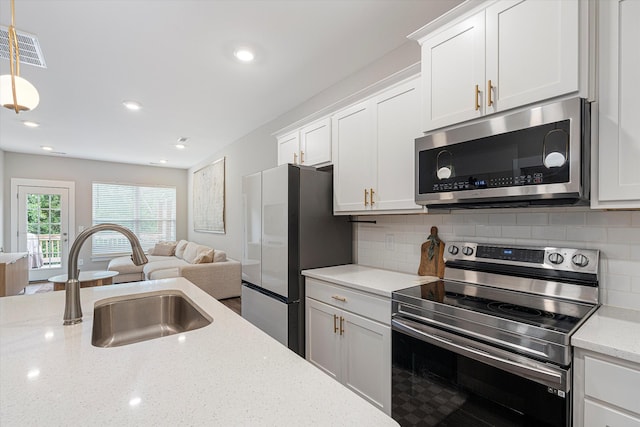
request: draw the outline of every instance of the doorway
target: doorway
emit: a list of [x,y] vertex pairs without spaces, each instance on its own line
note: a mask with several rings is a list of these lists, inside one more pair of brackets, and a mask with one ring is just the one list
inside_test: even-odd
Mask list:
[[29,276],[29,281],[41,281],[53,276],[66,273],[69,245],[73,240],[72,232],[74,228],[73,214],[74,183],[70,182],[17,179],[11,179],[12,193],[17,195],[12,201],[12,250],[19,252],[28,252]]

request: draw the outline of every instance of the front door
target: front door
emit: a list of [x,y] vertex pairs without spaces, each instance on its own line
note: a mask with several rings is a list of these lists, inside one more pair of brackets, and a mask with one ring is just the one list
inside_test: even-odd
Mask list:
[[65,186],[57,186],[23,185],[17,184],[17,231],[14,235],[17,239],[17,252],[29,252],[29,281],[36,281],[46,280],[51,276],[67,273],[67,260],[70,238],[69,233],[72,228],[70,221],[70,188]]

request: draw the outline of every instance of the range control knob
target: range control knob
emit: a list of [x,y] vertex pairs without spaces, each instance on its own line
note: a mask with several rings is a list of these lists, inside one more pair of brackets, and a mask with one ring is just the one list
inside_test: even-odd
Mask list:
[[472,255],[474,251],[473,248],[466,246],[462,248],[462,253],[467,256]]
[[453,255],[454,255],[458,254],[459,250],[459,248],[457,246],[453,245],[451,245],[448,250],[449,253]]
[[555,264],[560,264],[564,261],[564,257],[559,253],[555,252],[550,254],[549,254],[548,258],[550,263]]
[[581,254],[577,254],[573,256],[572,260],[573,264],[579,267],[586,267],[589,263],[589,259],[585,256]]

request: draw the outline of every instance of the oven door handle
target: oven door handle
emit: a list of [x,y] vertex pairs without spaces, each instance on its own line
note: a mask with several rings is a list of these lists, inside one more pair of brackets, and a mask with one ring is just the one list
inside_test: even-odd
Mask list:
[[[531,361],[529,365],[504,357],[509,353],[474,341],[420,324],[406,319],[394,318],[392,322],[392,329],[396,331],[456,353],[508,372],[565,392],[569,390],[569,385],[566,380],[569,372],[559,367],[543,366]],[[501,357],[498,352],[506,354]]]

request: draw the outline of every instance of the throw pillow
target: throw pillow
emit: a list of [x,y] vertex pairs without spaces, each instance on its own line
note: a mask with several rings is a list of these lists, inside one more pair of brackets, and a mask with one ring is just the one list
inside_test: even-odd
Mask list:
[[180,240],[177,244],[175,250],[174,255],[179,258],[183,258],[186,247],[189,242],[185,240]]
[[226,256],[226,252],[221,250],[217,250],[214,252],[213,261],[214,262],[222,262],[226,261],[227,257]]
[[200,245],[197,244],[193,242],[188,242],[184,251],[182,258],[185,261],[191,264],[193,264],[198,254],[198,249]]
[[152,255],[163,256],[173,256],[175,252],[176,244],[177,243],[165,242],[159,242],[154,246],[153,250]]
[[206,263],[210,263],[213,261],[214,251],[213,249],[205,247],[206,246],[201,246],[195,259],[193,263],[196,264]]

